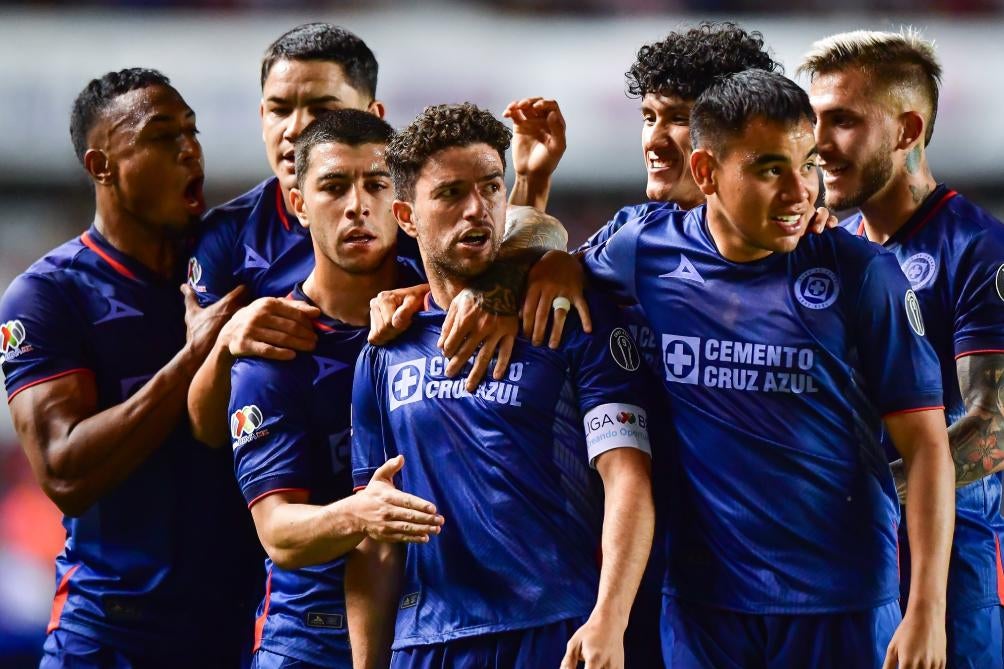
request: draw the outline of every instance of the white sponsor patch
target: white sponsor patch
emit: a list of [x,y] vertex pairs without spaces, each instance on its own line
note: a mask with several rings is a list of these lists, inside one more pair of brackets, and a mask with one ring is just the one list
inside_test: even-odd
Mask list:
[[647,425],[647,415],[644,409],[634,405],[619,403],[607,403],[595,407],[586,414],[583,420],[589,461],[591,466],[595,466],[595,461],[598,456],[609,450],[625,447],[637,449],[651,455],[651,448]]

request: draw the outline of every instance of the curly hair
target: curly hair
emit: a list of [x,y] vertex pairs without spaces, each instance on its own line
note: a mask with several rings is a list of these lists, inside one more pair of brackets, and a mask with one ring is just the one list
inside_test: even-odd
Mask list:
[[171,87],[170,80],[157,70],[144,68],[129,68],[118,71],[109,72],[98,78],[91,80],[77,96],[72,106],[70,124],[70,135],[76,156],[81,163],[88,148],[88,135],[103,112],[108,109],[116,98],[131,91],[152,86],[160,86]]
[[396,134],[387,147],[386,159],[395,187],[397,198],[413,202],[415,182],[422,168],[432,155],[447,148],[468,146],[477,143],[485,143],[496,150],[505,169],[505,153],[510,146],[512,135],[511,130],[489,112],[468,102],[462,104],[429,106],[405,128]]
[[727,75],[751,69],[783,72],[783,68],[764,47],[763,35],[759,31],[748,32],[732,22],[702,22],[698,27],[671,33],[663,40],[642,47],[630,69],[626,72],[628,97],[640,98],[648,94],[672,95],[687,100],[694,100],[717,79]]

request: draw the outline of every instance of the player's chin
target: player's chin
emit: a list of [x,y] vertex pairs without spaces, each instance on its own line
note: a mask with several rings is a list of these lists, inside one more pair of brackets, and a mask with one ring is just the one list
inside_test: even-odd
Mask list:
[[646,186],[646,197],[652,201],[672,201],[674,198],[674,190],[679,183],[678,172],[674,170],[674,177],[663,173],[649,173]]

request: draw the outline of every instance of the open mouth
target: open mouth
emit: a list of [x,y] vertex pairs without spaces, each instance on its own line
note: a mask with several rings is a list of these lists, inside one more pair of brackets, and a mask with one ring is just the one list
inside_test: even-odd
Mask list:
[[484,247],[489,241],[491,237],[490,231],[482,228],[478,228],[467,231],[459,238],[458,243],[463,246],[474,249]]
[[376,236],[363,229],[359,229],[351,232],[344,236],[342,240],[343,244],[363,246],[368,244],[376,239]]
[[280,159],[280,164],[282,165],[291,172],[295,170],[295,153],[293,149],[291,149],[281,154]]
[[851,165],[848,163],[831,162],[822,164],[821,167],[824,176],[824,180],[830,181],[838,179],[850,169]]
[[795,213],[791,214],[775,215],[770,218],[771,222],[779,226],[784,234],[796,234],[800,232],[803,215]]
[[200,175],[189,179],[183,192],[183,200],[189,212],[198,215],[202,214],[205,210],[204,181],[204,176]]
[[676,161],[670,157],[655,151],[650,150],[646,152],[646,164],[649,172],[658,172],[668,170],[676,166]]

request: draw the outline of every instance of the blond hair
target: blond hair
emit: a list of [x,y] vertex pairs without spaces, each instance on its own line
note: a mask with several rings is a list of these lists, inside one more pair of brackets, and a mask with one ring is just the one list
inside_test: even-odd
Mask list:
[[942,69],[935,53],[934,44],[924,39],[916,29],[906,28],[897,33],[860,30],[836,34],[815,42],[798,69],[798,74],[808,74],[811,80],[817,76],[856,67],[864,70],[889,91],[899,88],[922,93],[928,105],[927,114],[928,120],[924,145],[930,143],[937,111]]

